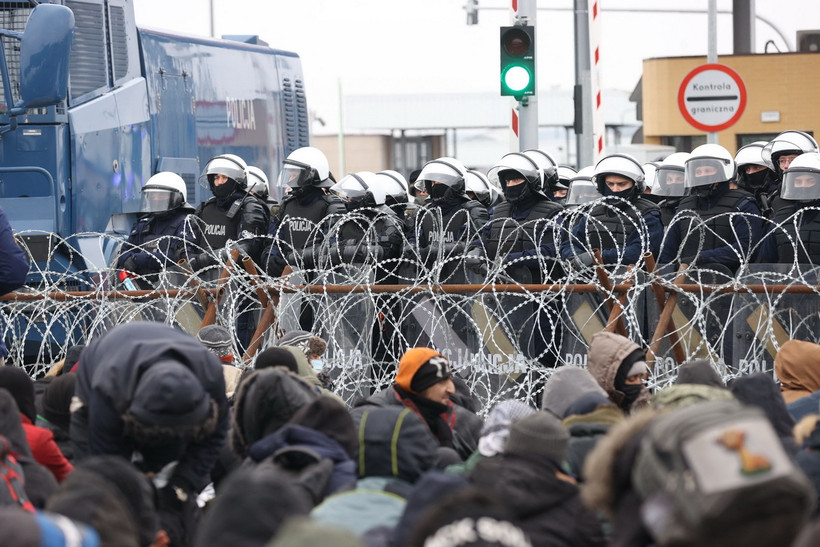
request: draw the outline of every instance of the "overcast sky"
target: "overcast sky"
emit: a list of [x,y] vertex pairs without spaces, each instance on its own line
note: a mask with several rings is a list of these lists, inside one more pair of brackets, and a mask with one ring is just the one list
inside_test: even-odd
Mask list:
[[[310,108],[327,120],[337,117],[339,81],[344,94],[498,91],[498,27],[510,23],[510,9],[480,10],[478,25],[468,27],[463,6],[467,0],[214,0],[215,34],[257,34],[273,47],[297,52],[301,56]],[[614,9],[707,9],[707,0],[602,0],[602,75],[603,87],[632,90],[640,77],[643,58],[707,54],[707,18],[705,14],[668,14],[612,11]],[[538,0],[537,45],[539,88],[569,88],[574,84],[573,0]],[[796,30],[820,28],[820,3],[816,0],[756,0],[757,14],[775,25],[789,41],[787,45],[771,27],[759,19],[756,28],[756,52],[761,53],[769,39],[782,51],[795,47]],[[187,34],[210,35],[210,0],[135,0],[137,25]],[[731,15],[718,15],[718,54],[731,54],[732,47]],[[479,0],[480,7],[510,8],[510,0]],[[718,10],[731,10],[732,0],[718,0]]]

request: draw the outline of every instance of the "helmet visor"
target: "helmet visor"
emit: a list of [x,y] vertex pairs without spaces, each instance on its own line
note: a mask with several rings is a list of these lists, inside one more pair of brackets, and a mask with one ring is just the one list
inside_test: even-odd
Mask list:
[[708,157],[689,159],[685,165],[685,184],[687,188],[691,188],[723,182],[727,180],[725,172],[725,167],[731,163],[727,160],[723,160],[719,158]]
[[282,188],[290,187],[291,188],[309,186],[313,179],[313,170],[310,166],[291,160],[285,160],[281,171],[278,178],[277,185]]
[[182,202],[181,195],[178,191],[170,189],[153,187],[147,187],[142,190],[141,206],[140,211],[146,213],[150,213],[167,211],[177,207]]
[[330,189],[330,191],[346,201],[356,202],[365,197],[367,191],[362,186],[360,182],[353,176],[347,176],[339,182],[333,185]]
[[686,190],[685,179],[685,170],[678,168],[671,168],[659,167],[656,172],[656,184],[653,185],[652,194],[662,196],[676,197],[683,196]]
[[590,202],[602,197],[597,188],[591,181],[579,179],[571,182],[566,201],[566,205],[579,205]]
[[811,201],[820,200],[820,172],[803,170],[797,170],[793,171],[787,171],[784,175],[781,197],[786,200],[805,201]]

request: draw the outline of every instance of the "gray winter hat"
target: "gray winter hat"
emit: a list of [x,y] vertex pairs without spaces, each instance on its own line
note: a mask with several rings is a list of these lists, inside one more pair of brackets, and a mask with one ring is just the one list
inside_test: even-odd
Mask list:
[[569,432],[557,417],[545,411],[540,411],[524,417],[512,423],[504,454],[533,454],[545,456],[558,465],[564,461],[569,439]]
[[582,396],[593,391],[606,397],[608,396],[588,370],[573,366],[563,366],[556,369],[546,383],[542,400],[542,409],[551,412],[560,418],[564,418],[567,411],[574,402]]
[[230,331],[226,328],[220,325],[208,325],[200,329],[197,335],[198,340],[221,359],[233,354],[232,341],[232,337]]

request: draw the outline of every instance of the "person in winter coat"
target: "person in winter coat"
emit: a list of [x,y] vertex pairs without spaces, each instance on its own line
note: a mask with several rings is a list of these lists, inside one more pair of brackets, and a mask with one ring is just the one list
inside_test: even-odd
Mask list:
[[678,375],[674,383],[675,385],[684,384],[697,384],[711,386],[719,388],[726,388],[725,383],[708,360],[702,359],[696,359],[682,364],[678,370]]
[[50,470],[59,483],[75,468],[65,457],[55,441],[53,433],[48,429],[34,425],[37,419],[34,398],[34,383],[25,371],[16,367],[0,367],[0,387],[6,388],[14,397],[20,411],[20,417],[25,434],[33,456],[36,461]]
[[307,492],[314,506],[329,496],[353,487],[357,479],[355,463],[353,459],[356,455],[356,432],[353,421],[342,404],[329,397],[318,397],[298,411],[289,422],[250,446],[248,462],[254,465],[272,466],[283,472],[300,488]]
[[[425,471],[432,468],[436,458],[437,443],[421,419],[409,408],[395,406],[383,407],[366,406],[354,409],[352,413],[358,436],[357,481],[354,489],[330,496],[312,511],[311,517],[317,521],[346,528],[362,538],[369,538],[368,544],[383,544],[393,531],[405,509],[406,499],[415,483]],[[382,538],[381,542],[376,543],[376,538]]]
[[606,393],[592,376],[588,370],[572,366],[563,366],[556,369],[547,381],[542,398],[542,409],[551,412],[561,420],[567,415],[567,411],[579,397],[588,393],[594,392],[606,397]]
[[580,492],[573,479],[560,469],[565,457],[569,434],[558,418],[543,410],[522,418],[512,424],[508,441],[503,454],[480,461],[469,477],[470,482],[480,489],[495,496],[512,514],[512,521],[526,533],[534,545],[544,546],[557,545],[590,546],[605,544],[603,533],[595,515],[584,507],[580,499]]
[[383,406],[401,405],[409,408],[425,422],[442,447],[454,449],[462,459],[468,458],[476,449],[482,421],[473,413],[454,404],[450,398],[455,391],[449,361],[438,351],[428,348],[411,348],[401,358],[393,385],[363,401],[359,401],[356,406],[370,405]]
[[131,463],[117,456],[97,456],[83,460],[73,475],[66,480],[49,500],[47,509],[91,526],[99,532],[102,545],[120,546],[137,545],[141,547],[168,545],[168,534],[161,529],[155,506],[153,489],[146,477],[138,472]]
[[162,477],[158,491],[158,507],[165,527],[174,541],[181,541],[192,532],[195,496],[210,480],[209,476],[226,438],[229,415],[222,370],[218,358],[192,336],[168,326],[155,323],[139,322],[119,326],[93,341],[84,351],[80,362],[70,431],[78,460],[89,455],[118,455],[137,462],[141,470]]
[[241,458],[247,458],[252,445],[273,433],[290,421],[298,411],[320,397],[319,393],[311,386],[292,373],[280,367],[272,367],[253,372],[242,381],[237,392],[231,427],[231,448]]
[[41,402],[42,409],[37,416],[36,425],[47,429],[52,432],[55,442],[67,460],[73,461],[74,448],[70,438],[69,430],[70,424],[70,405],[76,386],[76,374],[66,374],[54,378],[46,387]]
[[820,390],[820,345],[811,342],[798,340],[788,340],[780,349],[776,355],[774,365],[776,375],[780,382],[780,390],[786,403],[792,403],[802,398],[810,395],[814,392]]
[[650,373],[645,360],[645,352],[636,344],[623,336],[607,332],[599,332],[592,337],[588,353],[588,370],[608,395],[610,399],[622,409],[626,414],[643,406],[649,401],[650,393],[643,383]]
[[624,412],[603,394],[593,391],[580,396],[575,401],[566,411],[562,422],[570,434],[565,461],[568,469],[577,480],[583,480],[583,468],[587,457],[597,444],[609,431],[611,427],[624,420]]
[[238,470],[226,479],[224,486],[205,515],[198,530],[195,545],[199,547],[224,546],[261,547],[267,544],[277,533],[280,527],[288,518],[308,514],[312,505],[305,493],[294,486],[284,474],[274,468],[251,467]]
[[781,441],[787,453],[792,456],[796,455],[798,448],[793,433],[795,421],[789,413],[776,385],[770,373],[761,372],[742,376],[733,379],[729,385],[730,392],[742,403],[758,407],[763,410]]
[[[29,269],[29,264],[24,251],[17,244],[7,217],[4,211],[0,207],[0,297],[22,286],[25,282]],[[0,366],[4,365],[8,352],[2,337],[0,337]]]
[[29,500],[36,509],[43,509],[48,499],[58,487],[57,481],[49,470],[34,460],[21,423],[21,414],[13,397],[5,388],[0,388],[0,433],[10,444],[11,453],[20,465],[23,471],[25,479],[25,491]]
[[485,458],[494,456],[503,453],[509,436],[509,432],[512,422],[535,412],[535,409],[523,402],[513,399],[498,402],[489,412],[482,427],[477,450],[464,462],[446,467],[447,472],[467,475],[471,472],[477,463]]
[[57,514],[40,511],[35,514],[13,506],[0,507],[0,527],[3,531],[4,546],[13,547],[61,547],[70,545],[80,547],[96,547],[100,545],[100,538],[96,531],[91,527]]

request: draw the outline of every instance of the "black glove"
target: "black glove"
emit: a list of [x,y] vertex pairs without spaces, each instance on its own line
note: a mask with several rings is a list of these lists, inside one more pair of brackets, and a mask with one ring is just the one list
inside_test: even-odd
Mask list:
[[137,266],[136,261],[134,254],[131,254],[125,261],[122,266],[122,270],[123,269],[129,272],[136,273]]
[[197,272],[205,268],[216,264],[214,257],[209,253],[206,252],[195,255],[189,258],[189,266],[193,272]]
[[420,257],[423,263],[426,268],[430,268],[438,258],[438,245],[432,244],[422,248],[419,251]]

